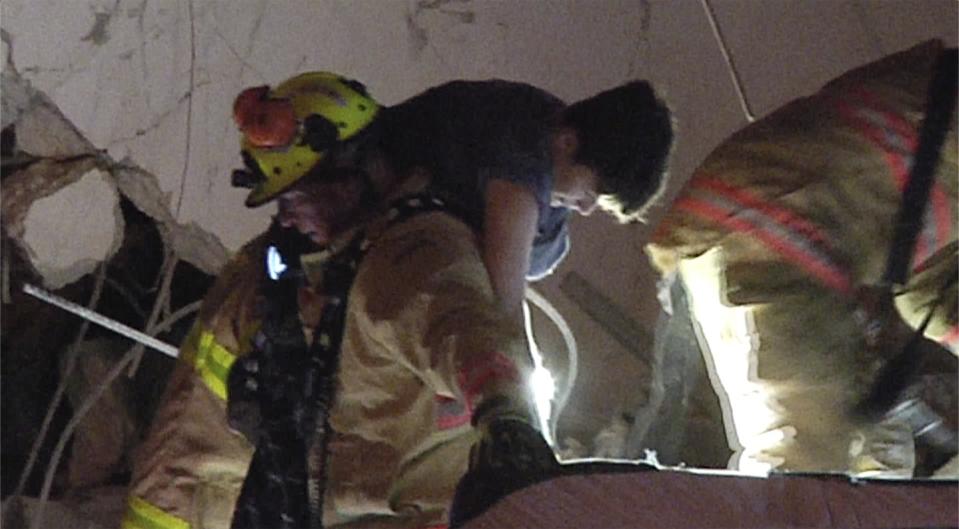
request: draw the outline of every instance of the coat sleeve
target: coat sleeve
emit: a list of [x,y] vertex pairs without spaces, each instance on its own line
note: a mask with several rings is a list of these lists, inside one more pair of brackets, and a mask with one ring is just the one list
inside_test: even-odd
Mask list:
[[179,356],[146,437],[137,449],[133,463],[133,473],[122,528],[129,529],[229,528],[234,506],[252,454],[252,448],[243,436],[229,428],[226,415],[226,381],[232,362],[248,352],[249,339],[255,330],[255,295],[260,265],[261,246],[258,239],[245,247],[223,270],[207,294],[190,334],[181,346]]
[[527,382],[532,366],[520,322],[511,320],[498,308],[474,233],[463,223],[444,213],[421,214],[391,228],[374,242],[362,264],[351,293],[349,325],[358,327],[346,335],[360,337],[368,342],[362,348],[367,354],[403,364],[439,395],[461,399],[471,408],[491,396],[505,396],[521,411],[529,414],[531,399]]

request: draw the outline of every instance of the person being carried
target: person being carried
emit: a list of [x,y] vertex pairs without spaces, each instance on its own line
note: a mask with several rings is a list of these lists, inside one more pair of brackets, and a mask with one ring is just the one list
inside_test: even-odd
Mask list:
[[495,291],[503,307],[514,316],[520,312],[527,280],[541,279],[556,267],[569,249],[567,223],[570,210],[588,216],[598,205],[624,221],[639,220],[665,187],[667,164],[673,142],[673,124],[670,110],[646,81],[632,81],[567,106],[548,92],[527,84],[498,80],[481,81],[453,81],[428,90],[383,112],[381,147],[400,173],[415,167],[425,167],[431,174],[430,190],[461,206],[482,230],[482,254]]

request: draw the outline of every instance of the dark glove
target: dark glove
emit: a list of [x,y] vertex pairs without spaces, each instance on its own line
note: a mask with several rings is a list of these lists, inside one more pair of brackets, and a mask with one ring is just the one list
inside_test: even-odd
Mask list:
[[[480,433],[480,439],[471,451],[469,470],[457,486],[450,512],[450,528],[458,527],[480,514],[500,499],[515,491],[559,474],[560,466],[552,449],[538,431],[532,427],[530,419],[514,414],[485,413],[482,405],[474,417],[474,422]],[[496,408],[496,402],[488,408]]]
[[[959,378],[959,361],[953,353],[932,340],[923,337],[909,350],[916,364],[914,375],[908,378],[912,383],[902,391],[893,407],[885,414],[884,418],[897,418],[910,426],[914,436],[916,460],[914,477],[929,477],[959,452]],[[881,384],[875,388],[882,388]]]

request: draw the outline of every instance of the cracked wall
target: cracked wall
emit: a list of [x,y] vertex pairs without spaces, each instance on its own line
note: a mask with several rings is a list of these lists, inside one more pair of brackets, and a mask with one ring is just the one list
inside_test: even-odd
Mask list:
[[[51,195],[33,202],[22,221],[23,230],[20,239],[47,286],[57,289],[93,271],[100,262],[108,260],[119,246],[123,229],[123,223],[119,208],[119,194],[106,173],[94,167],[80,176],[75,183],[68,185]],[[76,216],[60,214],[75,207],[81,208],[86,214]],[[74,237],[73,233],[89,233],[97,235],[82,239]]]
[[[93,145],[118,163],[129,164],[155,176],[174,218],[181,224],[197,223],[215,235],[232,251],[265,226],[270,209],[251,211],[238,207],[244,192],[230,188],[228,176],[238,162],[237,137],[229,116],[233,96],[245,86],[277,82],[303,69],[327,69],[348,73],[364,81],[381,101],[392,104],[446,78],[508,77],[541,84],[567,97],[606,87],[633,73],[632,35],[644,32],[648,10],[630,7],[646,3],[614,2],[597,7],[579,2],[559,2],[556,10],[518,10],[505,3],[464,0],[370,2],[286,2],[280,10],[265,1],[214,2],[114,0],[69,2],[12,0],[3,4],[4,39],[11,66],[34,88],[46,95],[70,123]],[[568,20],[588,21],[582,31],[601,48],[622,50],[598,62],[582,45],[585,40],[565,35]],[[578,80],[564,79],[563,69],[577,71]]]
[[[15,151],[5,170],[2,200],[2,217],[5,232],[23,245],[35,268],[48,280],[50,286],[57,288],[91,271],[94,265],[109,258],[116,249],[123,221],[118,214],[118,193],[129,199],[160,224],[169,243],[186,260],[208,273],[215,273],[227,259],[228,251],[212,234],[194,224],[184,225],[175,220],[155,176],[127,162],[118,162],[87,140],[45,95],[35,90],[8,64],[3,73],[4,117],[10,116],[10,123],[4,126],[15,133]],[[14,167],[21,170],[11,174]]]

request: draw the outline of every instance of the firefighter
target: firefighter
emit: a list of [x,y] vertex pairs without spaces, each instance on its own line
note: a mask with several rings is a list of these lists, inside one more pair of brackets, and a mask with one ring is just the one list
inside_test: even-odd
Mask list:
[[[466,469],[466,456],[479,430],[525,439],[542,467],[556,462],[530,427],[524,339],[507,306],[514,281],[496,275],[504,270],[521,279],[543,277],[567,252],[566,217],[569,208],[588,214],[601,194],[621,216],[635,218],[661,189],[672,136],[669,112],[644,82],[633,83],[566,109],[560,101],[536,88],[507,82],[450,83],[391,109],[380,108],[361,84],[332,74],[314,73],[295,77],[277,87],[246,89],[234,102],[246,169],[234,173],[234,184],[253,187],[245,203],[253,208],[277,198],[279,212],[269,232],[246,245],[224,270],[207,297],[135,466],[125,527],[220,527],[262,524],[302,523],[305,515],[312,523],[343,527],[375,514],[384,525],[419,526],[443,521],[455,481]],[[280,430],[305,448],[284,480],[297,479],[302,508],[322,506],[324,513],[296,511],[295,501],[264,514],[251,505],[264,487],[248,479],[236,520],[232,514],[255,447],[269,445]],[[315,343],[337,344],[315,330],[329,311],[330,291],[346,254],[359,269],[355,282],[338,280],[339,300],[346,308],[344,346],[336,362],[305,369],[302,358],[319,355]],[[309,386],[312,399],[326,400],[320,421],[311,407],[261,384],[270,376],[288,376],[289,387]],[[496,225],[507,227],[512,261],[490,264]],[[266,458],[272,451],[256,449],[265,459],[249,468],[262,480],[276,479],[277,461]],[[263,358],[285,358],[281,351],[301,355],[284,374]],[[383,231],[366,251],[346,243],[367,232]],[[389,208],[392,199],[425,191],[426,196]],[[482,132],[475,117],[498,110]],[[425,204],[448,212],[418,215]],[[640,157],[634,147],[639,137],[649,146]],[[518,203],[522,221],[505,216]],[[336,391],[328,391],[332,380],[331,368],[339,377]],[[478,246],[476,236],[483,223],[487,232]],[[491,213],[496,200],[511,206]],[[393,228],[397,217],[417,217]],[[606,130],[612,140],[586,131]],[[617,115],[619,126],[600,123]],[[390,389],[374,387],[389,379]],[[315,433],[329,426],[330,436]],[[304,463],[316,472],[301,473]]]
[[[954,108],[928,108],[926,100],[956,89],[954,80],[939,87],[940,65],[955,64],[955,50],[947,52],[940,41],[929,41],[845,73],[815,94],[790,103],[741,130],[718,146],[694,173],[654,233],[648,252],[664,276],[678,271],[700,312],[724,403],[730,442],[736,453],[730,465],[738,469],[840,472],[894,476],[929,475],[958,450],[956,438],[957,309],[957,147]],[[932,162],[927,200],[905,204],[919,212],[905,216],[921,226],[914,246],[894,244],[899,214],[925,125],[932,120],[942,120],[944,141],[921,161]],[[890,253],[904,264],[902,278],[890,284]],[[906,349],[918,365],[906,368],[890,362]],[[894,391],[895,384],[874,383],[897,373],[908,389]]]
[[[506,465],[520,481],[556,464],[551,452],[534,429],[526,379],[529,368],[522,331],[492,289],[476,234],[483,215],[463,204],[436,175],[448,168],[427,157],[400,158],[407,145],[389,140],[411,124],[400,110],[381,109],[361,84],[325,72],[299,75],[273,89],[265,87],[244,91],[234,105],[246,169],[234,173],[235,184],[253,187],[246,204],[255,207],[277,198],[279,213],[268,233],[246,245],[223,271],[208,295],[135,466],[125,527],[372,526],[423,527],[444,522],[453,486],[466,469],[469,448],[482,439],[473,464],[491,463],[503,470],[498,442],[512,445]],[[577,149],[562,150],[568,173],[591,176],[589,188],[575,177],[547,185],[553,153],[548,141],[560,103],[526,86],[491,83],[504,105],[518,91],[546,100],[542,120],[529,136],[514,134],[511,141],[532,141],[538,159],[511,154],[528,163],[523,188],[533,190],[540,240],[533,242],[531,265],[519,265],[520,277],[548,272],[566,251],[565,206],[600,194],[595,171],[570,157]],[[624,212],[635,212],[658,191],[671,139],[668,113],[657,113],[666,140],[641,175],[649,180],[618,196]],[[447,146],[454,148],[464,137],[454,135]],[[487,149],[465,159],[474,164]],[[565,143],[584,139],[567,133]],[[605,158],[606,168],[623,160]]]
[[[314,73],[298,76],[261,95],[268,105],[281,99],[290,105],[268,113],[270,139],[264,140],[240,118],[245,162],[260,177],[247,202],[262,203],[278,197],[280,214],[268,233],[251,242],[228,264],[207,296],[150,431],[136,459],[124,527],[425,527],[444,523],[452,488],[466,469],[469,449],[488,425],[507,423],[539,443],[548,465],[556,460],[532,427],[522,333],[498,311],[469,226],[441,210],[439,201],[410,199],[376,218],[373,194],[385,201],[417,190],[414,178],[402,187],[373,189],[373,181],[397,183],[400,179],[383,177],[386,167],[364,149],[379,107],[360,85],[330,74]],[[297,122],[296,130],[284,129],[291,117]],[[236,102],[241,118],[246,100]],[[274,141],[286,132],[283,145]]]

